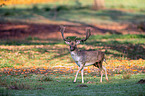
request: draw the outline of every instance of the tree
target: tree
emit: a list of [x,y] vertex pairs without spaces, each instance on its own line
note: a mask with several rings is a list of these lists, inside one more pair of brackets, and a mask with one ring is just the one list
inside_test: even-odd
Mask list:
[[96,10],[104,9],[105,7],[105,1],[103,0],[94,0],[93,9]]

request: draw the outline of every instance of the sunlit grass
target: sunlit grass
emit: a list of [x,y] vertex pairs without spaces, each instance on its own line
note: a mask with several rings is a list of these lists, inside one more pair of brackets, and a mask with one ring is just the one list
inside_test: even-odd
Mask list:
[[[33,4],[43,3],[41,4],[45,3],[43,4],[49,3],[47,4],[62,5],[67,5],[71,6],[73,5],[80,6],[84,6],[88,5],[86,6],[90,5],[89,6],[93,4],[94,1],[92,0],[91,1],[85,0],[75,0],[77,1],[73,0],[48,0],[50,1],[46,0],[24,0],[26,1],[21,0],[17,1],[10,0],[8,1],[1,1],[1,4],[4,3],[7,5],[11,5],[22,4],[28,4],[26,5]],[[135,8],[133,9],[138,8],[144,8],[144,1],[142,0],[124,0],[120,1],[112,0],[109,0],[105,1],[105,3],[106,7],[117,8],[117,7],[120,8]]]
[[[1,42],[0,57],[0,64],[1,72],[8,75],[18,75],[27,73],[28,74],[34,73],[39,74],[39,73],[44,74],[49,72],[51,73],[48,69],[53,69],[55,74],[59,72],[63,74],[68,73],[75,73],[78,67],[77,66],[71,57],[70,53],[69,52],[69,46],[65,45],[63,42],[59,44],[59,41],[53,41],[53,44],[49,43],[49,41],[42,40],[29,40],[29,42],[28,43],[21,41],[14,41],[16,42],[11,41],[7,42],[8,41],[3,41]],[[79,49],[85,49],[89,50],[90,49],[101,50],[106,53],[106,59],[108,64],[103,63],[106,67],[108,70],[108,74],[111,75],[117,74],[121,74],[125,71],[129,71],[132,74],[140,73],[144,73],[144,67],[145,62],[143,58],[145,54],[142,54],[144,46],[143,43],[145,38],[139,37],[140,38],[132,37],[128,40],[127,41],[128,36],[126,37],[122,35],[117,39],[117,34],[116,37],[110,37],[106,34],[107,39],[95,39],[94,40],[95,36],[90,38],[86,43],[79,45],[78,46]],[[95,71],[99,71],[98,69],[91,66],[92,67],[86,67],[87,73],[93,72],[92,73],[93,77],[95,72]],[[98,35],[97,34],[96,38],[101,38],[105,37],[105,36],[102,37]],[[44,43],[41,42],[45,41]],[[40,41],[41,43],[39,44]],[[140,50],[135,50],[138,49]]]
[[[1,12],[0,16],[2,17],[0,20],[3,21],[9,21],[26,22],[28,21],[32,23],[44,23],[57,24],[61,22],[77,23],[92,24],[108,23],[121,22],[143,22],[144,20],[144,6],[142,6],[142,5],[144,1],[140,0],[138,1],[136,0],[132,1],[128,0],[128,2],[126,1],[117,2],[114,0],[105,1],[106,7],[107,10],[103,10],[97,11],[90,9],[92,8],[91,5],[93,4],[93,0],[92,1],[84,0],[86,1],[80,0],[79,0],[80,4],[81,5],[78,5],[77,0],[76,1],[72,0],[71,1],[57,0],[58,1],[53,3],[37,4],[23,5],[6,6],[2,8],[1,8],[0,12]],[[131,9],[137,9],[136,11],[134,10],[134,12],[117,10],[112,10],[112,8]]]

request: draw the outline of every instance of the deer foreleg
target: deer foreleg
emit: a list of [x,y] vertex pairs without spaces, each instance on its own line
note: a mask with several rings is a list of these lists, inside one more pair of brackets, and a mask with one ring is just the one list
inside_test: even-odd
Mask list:
[[80,70],[81,71],[83,69],[84,65],[80,65],[80,66],[76,74],[74,81],[75,84],[77,77],[77,76]]
[[100,82],[102,82],[103,72],[102,68],[100,68],[100,72],[101,76]]
[[81,71],[82,81],[83,84],[84,82],[83,76],[84,72],[84,67]]
[[105,72],[105,76],[107,81],[108,81],[107,71],[105,67],[103,65],[102,67]]

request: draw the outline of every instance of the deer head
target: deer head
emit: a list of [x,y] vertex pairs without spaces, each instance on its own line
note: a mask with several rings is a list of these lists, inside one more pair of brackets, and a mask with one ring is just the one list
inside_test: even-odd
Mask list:
[[84,42],[85,41],[90,37],[91,33],[90,34],[90,29],[87,28],[86,31],[86,38],[81,40],[77,40],[77,36],[73,41],[69,38],[68,39],[64,38],[64,34],[65,28],[64,26],[60,26],[61,28],[60,32],[61,32],[63,39],[67,45],[68,44],[70,47],[70,51],[73,51],[77,49],[77,45],[81,42]]

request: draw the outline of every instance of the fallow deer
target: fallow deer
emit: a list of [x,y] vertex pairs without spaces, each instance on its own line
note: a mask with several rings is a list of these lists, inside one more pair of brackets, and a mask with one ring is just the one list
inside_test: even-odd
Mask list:
[[85,41],[89,38],[91,34],[90,29],[86,29],[86,38],[81,40],[77,40],[75,37],[75,40],[71,41],[73,40],[64,38],[64,34],[65,28],[64,26],[61,26],[61,30],[60,31],[62,35],[62,37],[66,44],[68,44],[70,47],[70,51],[71,55],[75,62],[79,67],[78,71],[77,71],[74,81],[75,84],[79,71],[81,71],[82,81],[83,84],[84,82],[83,75],[84,71],[84,67],[87,66],[94,65],[94,66],[99,68],[100,69],[101,77],[100,82],[102,82],[102,78],[103,74],[102,72],[104,69],[106,78],[108,81],[107,72],[107,71],[105,67],[103,66],[102,65],[103,61],[105,61],[104,54],[103,52],[99,51],[96,50],[96,51],[79,50],[78,50],[77,46],[80,42],[84,42]]

